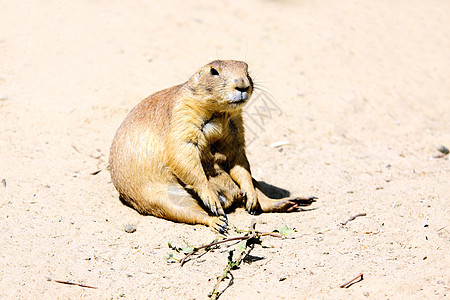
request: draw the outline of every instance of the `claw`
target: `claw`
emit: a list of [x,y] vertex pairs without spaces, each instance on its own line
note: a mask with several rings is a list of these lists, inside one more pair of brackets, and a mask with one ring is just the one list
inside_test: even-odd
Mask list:
[[228,219],[223,217],[224,216],[221,216],[219,217],[220,221],[221,221],[225,224],[222,226],[228,226]]
[[224,234],[228,234],[228,228],[223,226],[221,226],[221,228]]
[[228,230],[227,225],[221,224],[217,224],[218,228],[215,229],[220,233],[225,235],[228,234]]
[[217,209],[217,211],[219,215],[217,215],[217,216],[221,215],[219,216],[223,216],[226,217],[225,213],[222,207],[219,207],[219,209]]
[[307,206],[313,203],[314,202],[316,202],[317,197],[313,196],[309,196],[305,197],[296,197],[293,199],[291,199],[297,203],[297,205],[303,206]]

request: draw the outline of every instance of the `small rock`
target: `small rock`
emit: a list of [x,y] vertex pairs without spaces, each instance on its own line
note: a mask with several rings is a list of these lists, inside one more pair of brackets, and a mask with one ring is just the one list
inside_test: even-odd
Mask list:
[[363,294],[366,298],[367,297],[370,295],[369,292],[363,292]]
[[124,226],[124,231],[128,233],[132,233],[136,231],[136,226],[135,226],[131,224],[128,224]]
[[449,149],[446,147],[442,145],[440,145],[437,149],[437,150],[445,155],[449,154]]

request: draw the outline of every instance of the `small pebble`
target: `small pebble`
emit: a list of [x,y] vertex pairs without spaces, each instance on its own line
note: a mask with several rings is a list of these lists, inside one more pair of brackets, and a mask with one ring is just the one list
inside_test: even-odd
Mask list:
[[136,231],[136,227],[134,225],[128,224],[124,226],[124,231],[128,233],[132,233]]
[[449,149],[446,147],[442,145],[438,147],[437,150],[445,155],[449,154]]
[[363,292],[363,294],[366,298],[367,297],[370,295],[369,292]]

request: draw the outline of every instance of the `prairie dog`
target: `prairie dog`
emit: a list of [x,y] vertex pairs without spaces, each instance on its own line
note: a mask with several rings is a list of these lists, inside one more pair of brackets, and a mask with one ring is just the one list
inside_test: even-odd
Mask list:
[[227,220],[225,212],[232,207],[244,205],[249,213],[264,212],[287,212],[300,210],[300,205],[309,205],[314,201],[314,197],[300,198],[269,199],[262,191],[258,184],[252,177],[249,163],[246,156],[242,108],[251,96],[254,88],[252,80],[248,73],[248,66],[245,62],[229,60],[216,60],[206,65],[199,70],[185,83],[158,92],[141,101],[128,115],[118,130],[114,138],[110,155],[110,167],[112,181],[124,202],[141,213],[190,224],[204,224],[221,233],[227,233]]

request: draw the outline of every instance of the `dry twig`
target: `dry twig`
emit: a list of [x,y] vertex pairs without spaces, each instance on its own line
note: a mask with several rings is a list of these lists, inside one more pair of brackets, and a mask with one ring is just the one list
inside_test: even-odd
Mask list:
[[244,248],[244,250],[239,253],[238,256],[234,262],[232,259],[233,251],[229,252],[229,260],[227,265],[223,271],[222,275],[218,277],[217,281],[212,291],[208,296],[213,300],[214,300],[218,299],[223,292],[221,293],[218,292],[219,287],[222,281],[226,278],[227,278],[233,268],[237,268],[241,263],[247,253]]
[[217,245],[233,241],[242,240],[248,240],[252,238],[265,236],[269,236],[281,238],[284,237],[280,234],[275,232],[269,232],[263,233],[255,232],[254,225],[253,226],[251,230],[253,233],[249,235],[240,236],[236,237],[228,238],[222,240],[198,247],[196,247],[190,252],[182,259],[180,261],[181,266],[183,266],[187,259],[194,254],[203,249],[207,249]]
[[[340,285],[339,287],[342,288],[347,288],[356,283],[363,280],[363,273],[360,273],[360,274],[351,280],[345,283]],[[357,280],[359,281],[356,281]]]
[[[233,277],[230,271],[238,268],[244,259],[250,252],[253,248],[255,244],[261,244],[261,237],[266,236],[281,238],[285,237],[293,233],[295,230],[291,228],[285,227],[269,232],[264,232],[262,233],[255,230],[256,221],[253,218],[249,229],[245,235],[236,237],[226,238],[222,240],[213,242],[199,247],[191,247],[190,251],[180,260],[176,259],[170,254],[168,259],[172,259],[180,262],[182,267],[191,256],[203,249],[209,251],[215,246],[225,243],[235,241],[242,241],[236,250],[229,250],[228,263],[222,273],[217,279],[217,281],[212,291],[208,296],[212,299],[218,299],[224,291],[220,292],[218,290],[221,282],[231,274],[231,280],[228,286],[232,285]],[[175,251],[184,250],[173,246],[169,243],[169,247]],[[236,259],[233,259],[233,254],[237,249],[238,255]]]
[[217,281],[212,291],[208,296],[212,299],[215,300],[219,298],[221,294],[218,290],[221,282],[226,278],[227,278],[233,268],[237,268],[241,263],[245,256],[245,254],[249,252],[252,248],[250,248],[247,252],[246,249],[252,246],[248,242],[253,241],[252,245],[257,241],[259,241],[259,237],[255,229],[256,223],[255,219],[252,219],[250,227],[250,235],[246,236],[246,244],[244,249],[240,250],[237,258],[233,262],[233,250],[229,252],[228,263],[224,270],[223,269],[222,275],[218,277]]
[[343,226],[345,226],[348,222],[352,221],[358,217],[365,216],[366,216],[366,213],[360,213],[351,217],[346,221],[340,224]]
[[86,288],[97,289],[97,287],[90,286],[77,283],[69,282],[67,281],[53,280],[54,282],[68,285],[73,285],[82,287]]

